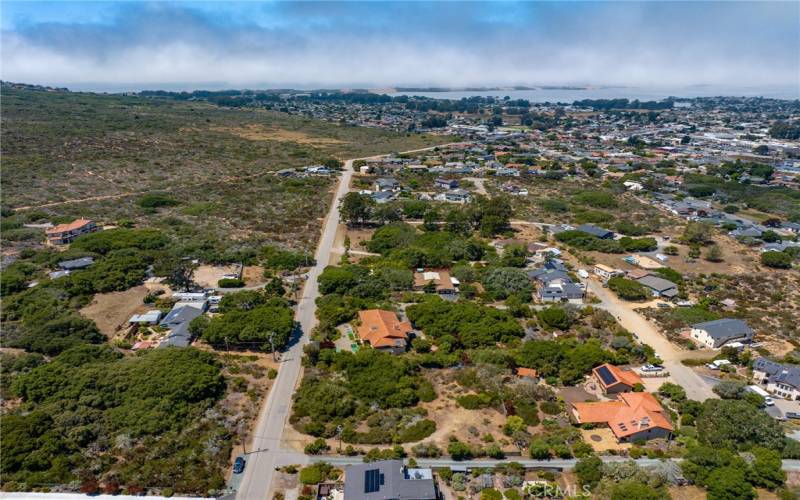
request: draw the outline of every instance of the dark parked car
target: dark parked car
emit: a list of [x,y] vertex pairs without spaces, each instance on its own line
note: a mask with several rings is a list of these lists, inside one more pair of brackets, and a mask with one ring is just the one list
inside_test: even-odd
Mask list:
[[237,457],[235,460],[233,467],[233,472],[234,474],[238,474],[242,473],[245,467],[246,463],[245,459],[242,457]]
[[800,419],[800,413],[792,412],[787,412],[785,415],[786,418],[791,419]]

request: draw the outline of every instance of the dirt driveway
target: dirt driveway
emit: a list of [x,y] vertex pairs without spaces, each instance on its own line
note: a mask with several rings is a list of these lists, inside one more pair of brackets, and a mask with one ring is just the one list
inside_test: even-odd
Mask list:
[[713,392],[710,385],[689,367],[682,364],[681,360],[691,356],[688,351],[684,351],[673,344],[657,330],[655,326],[633,309],[632,305],[625,302],[616,297],[611,291],[602,287],[601,283],[594,279],[583,280],[587,285],[587,289],[599,298],[600,302],[597,306],[605,309],[617,318],[620,324],[629,331],[635,333],[641,341],[649,345],[659,354],[665,367],[669,372],[671,381],[680,385],[684,388],[689,398],[700,401],[718,397]]

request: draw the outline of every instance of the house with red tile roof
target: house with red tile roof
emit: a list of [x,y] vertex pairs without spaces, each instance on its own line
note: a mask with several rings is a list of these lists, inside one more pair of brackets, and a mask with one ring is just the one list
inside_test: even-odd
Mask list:
[[606,363],[593,369],[592,373],[592,377],[599,385],[605,394],[613,394],[632,391],[637,384],[643,384],[642,379],[638,374],[631,370],[625,370],[617,366]]
[[70,243],[79,236],[101,230],[93,221],[81,218],[67,224],[60,224],[46,230],[46,236],[48,244],[55,245],[64,245]]
[[409,339],[409,334],[414,330],[409,322],[401,322],[394,312],[385,310],[373,309],[359,312],[360,325],[357,330],[358,336],[363,343],[368,343],[372,348],[382,350],[396,354],[402,353],[406,350]]
[[597,402],[573,403],[572,413],[577,423],[582,424],[587,423],[607,425],[619,442],[632,442],[638,440],[647,440],[660,438],[668,439],[673,431],[673,427],[666,415],[666,411],[652,394],[642,392],[638,393],[621,393],[618,400]]
[[538,373],[536,369],[524,368],[520,367],[516,369],[516,374],[520,377],[524,378],[537,379],[538,377]]

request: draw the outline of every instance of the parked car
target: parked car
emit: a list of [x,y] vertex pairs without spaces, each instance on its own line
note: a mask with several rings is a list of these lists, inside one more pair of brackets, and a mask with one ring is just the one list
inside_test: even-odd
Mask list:
[[664,369],[662,366],[650,364],[646,364],[641,367],[642,372],[658,372],[663,370]]
[[785,417],[789,419],[800,419],[800,413],[792,412],[787,412],[786,414],[785,412]]
[[730,360],[724,359],[720,359],[718,360],[712,361],[712,362],[706,365],[709,369],[714,370],[718,370],[723,366],[731,364]]
[[245,467],[246,463],[245,459],[241,456],[236,458],[233,467],[233,472],[234,474],[238,474],[242,473]]
[[669,304],[662,302],[658,302],[657,305],[660,308],[670,308]]
[[764,404],[767,406],[774,406],[774,400],[770,397],[764,397]]
[[589,273],[585,270],[584,269],[580,269],[577,273],[579,277],[585,279],[589,277]]

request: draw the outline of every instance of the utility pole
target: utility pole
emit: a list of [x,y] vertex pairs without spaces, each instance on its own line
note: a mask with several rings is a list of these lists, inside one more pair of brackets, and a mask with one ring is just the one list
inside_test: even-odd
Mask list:
[[242,436],[243,454],[247,456],[246,444],[247,446],[247,440],[246,425],[244,425],[244,421],[243,420],[239,422],[240,435]]
[[271,345],[271,349],[273,361],[277,362],[274,341],[275,332],[271,332],[270,335],[269,340]]

